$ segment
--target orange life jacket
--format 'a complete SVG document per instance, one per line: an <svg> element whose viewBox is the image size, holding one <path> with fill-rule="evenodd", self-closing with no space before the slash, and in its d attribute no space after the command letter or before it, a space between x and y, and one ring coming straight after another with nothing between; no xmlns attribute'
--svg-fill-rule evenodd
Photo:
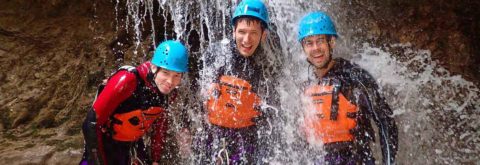
<svg viewBox="0 0 480 165"><path fill-rule="evenodd" d="M220 83L214 83L210 89L208 93L209 96L206 102L206 108L208 112L208 118L211 123L220 126L230 128L241 128L251 126L255 124L252 119L259 116L260 112L255 109L255 107L259 106L261 102L260 97L255 93L251 91L252 87L250 83L242 79L237 78L232 76L220 76Z"/></svg>
<svg viewBox="0 0 480 165"><path fill-rule="evenodd" d="M320 140L325 144L334 142L353 141L354 137L352 130L356 125L356 119L357 107L353 104L349 102L339 90L335 91L333 86L325 86L315 85L306 89L305 92L306 97L311 99L307 104L305 114L305 126L307 139L314 140Z"/></svg>
<svg viewBox="0 0 480 165"><path fill-rule="evenodd" d="M160 116L164 111L164 109L160 107L151 107L145 110L139 109L135 110L125 113L114 114L113 117L112 125L114 133L112 138L119 141L135 141L142 137L147 131L155 120L160 117Z"/></svg>

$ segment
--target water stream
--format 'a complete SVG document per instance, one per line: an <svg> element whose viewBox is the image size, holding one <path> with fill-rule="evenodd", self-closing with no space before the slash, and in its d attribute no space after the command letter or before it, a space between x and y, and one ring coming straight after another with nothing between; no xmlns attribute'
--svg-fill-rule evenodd
<svg viewBox="0 0 480 165"><path fill-rule="evenodd" d="M361 46L355 45L348 34L341 35L350 26L338 27L341 36L335 56L349 59L370 72L380 85L381 91L394 111L395 119L399 128L399 151L397 157L397 164L458 164L479 163L478 156L480 152L480 123L478 119L480 112L480 90L476 85L457 75L453 75L431 59L429 50L415 50L408 44L384 43L389 46L378 48L365 43ZM197 100L202 99L209 81L209 70L197 71L205 67L203 56L209 45L232 41L230 19L233 8L238 2L234 1L214 0L191 1L187 0L151 0L135 1L127 0L124 5L117 0L115 9L124 8L127 12L125 26L121 26L134 36L136 50L143 51L137 55L147 57L146 52L140 48L141 42L152 41L152 45L156 45L163 40L172 36L189 44L194 65L193 74L189 74L180 90L185 94L180 107L189 110L194 132L202 132L203 114L198 108L203 104ZM299 141L296 122L301 109L298 101L291 97L300 95L299 85L309 77L307 62L300 45L296 40L296 32L298 20L309 11L319 10L328 11L335 11L334 1L283 0L283 1L267 1L272 26L267 42L263 47L268 56L258 59L267 70L264 76L272 83L279 84L271 90L279 94L281 105L263 105L273 106L279 119L271 122L276 131L273 135L277 136L267 143L275 151L269 162L275 164L295 164L319 155L313 155L297 145ZM160 34L151 32L159 28L172 30L175 35ZM333 19L339 22L345 18L332 12ZM163 21L164 27L156 27L155 21ZM184 161L194 161L194 159L186 157ZM166 23L171 18L173 26ZM224 52L228 55L228 50L214 50ZM143 32L150 28L150 33Z"/></svg>

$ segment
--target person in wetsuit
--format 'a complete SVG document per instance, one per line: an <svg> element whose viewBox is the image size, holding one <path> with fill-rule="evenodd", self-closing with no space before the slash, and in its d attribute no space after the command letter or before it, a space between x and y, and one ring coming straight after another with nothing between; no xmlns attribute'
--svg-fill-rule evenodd
<svg viewBox="0 0 480 165"><path fill-rule="evenodd" d="M165 138L165 134L168 128L167 116L169 104L173 101L176 87L181 83L182 75L188 71L188 55L187 50L183 44L177 41L168 40L160 44L155 51L152 60L141 64L137 67L127 66L121 68L109 78L105 85L101 86L92 107L88 112L82 128L85 141L85 150L80 165L106 164L115 165L140 164L157 164L160 159ZM151 156L147 155L147 151L142 136L149 135L152 144L148 150L151 150Z"/></svg>
<svg viewBox="0 0 480 165"><path fill-rule="evenodd" d="M204 72L211 75L212 82L208 82L208 91L205 96L206 100L203 108L206 114L206 135L200 136L203 140L205 147L201 149L196 149L205 153L200 156L202 164L258 164L266 152L264 147L260 147L258 134L260 127L264 126L265 121L268 115L267 108L261 108L265 104L270 104L269 96L259 94L267 86L262 84L265 82L262 66L253 58L264 55L260 43L266 39L268 28L268 15L266 6L260 0L243 0L236 8L232 18L233 32L234 42L224 43L218 47L214 47L218 45L210 45L210 54L205 54L205 65L209 68L204 68Z"/></svg>
<svg viewBox="0 0 480 165"><path fill-rule="evenodd" d="M317 164L375 164L375 160L371 153L370 142L375 140L374 131L370 123L371 118L378 127L383 156L383 164L393 164L398 147L398 132L392 111L382 95L378 91L378 86L372 76L365 70L347 60L340 58L332 58L335 42L338 37L334 24L328 15L322 12L312 12L303 17L299 24L298 40L301 44L308 61L314 70L315 79L307 81L304 86L305 106L303 128L306 140L309 145L323 144L326 154L323 160L315 160Z"/></svg>

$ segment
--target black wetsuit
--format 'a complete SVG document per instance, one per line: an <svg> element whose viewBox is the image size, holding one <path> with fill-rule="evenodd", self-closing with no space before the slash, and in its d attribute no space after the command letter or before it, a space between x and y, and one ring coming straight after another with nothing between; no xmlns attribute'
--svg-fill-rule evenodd
<svg viewBox="0 0 480 165"><path fill-rule="evenodd" d="M360 163L369 164L374 164L374 161L369 144L375 139L374 135L374 131L370 123L370 119L374 120L379 129L379 137L381 144L385 165L387 160L393 162L396 154L398 142L398 132L397 127L393 118L393 113L383 97L378 91L378 86L374 78L368 72L344 59L337 58L332 68L320 79L309 80L305 85L305 89L313 85L328 86L338 86L341 94L358 109L357 113L351 115L351 118L356 119L356 126L351 131L354 137L353 141L337 142L323 144L327 153L324 160L318 161L328 164L356 164ZM332 115L339 112L337 109L335 113L332 109Z"/></svg>

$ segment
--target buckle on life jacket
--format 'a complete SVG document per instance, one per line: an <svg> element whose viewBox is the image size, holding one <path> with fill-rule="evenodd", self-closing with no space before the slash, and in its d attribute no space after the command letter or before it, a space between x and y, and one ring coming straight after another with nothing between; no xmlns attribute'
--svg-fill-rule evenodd
<svg viewBox="0 0 480 165"><path fill-rule="evenodd" d="M231 76L220 76L220 83L214 83L210 89L208 93L209 96L205 104L206 108L208 112L208 116L210 123L224 127L231 128L241 128L250 126L255 124L252 119L258 117L261 113L255 108L260 105L261 101L260 97L255 93L251 91L252 87L250 83L245 80L241 79Z"/></svg>

